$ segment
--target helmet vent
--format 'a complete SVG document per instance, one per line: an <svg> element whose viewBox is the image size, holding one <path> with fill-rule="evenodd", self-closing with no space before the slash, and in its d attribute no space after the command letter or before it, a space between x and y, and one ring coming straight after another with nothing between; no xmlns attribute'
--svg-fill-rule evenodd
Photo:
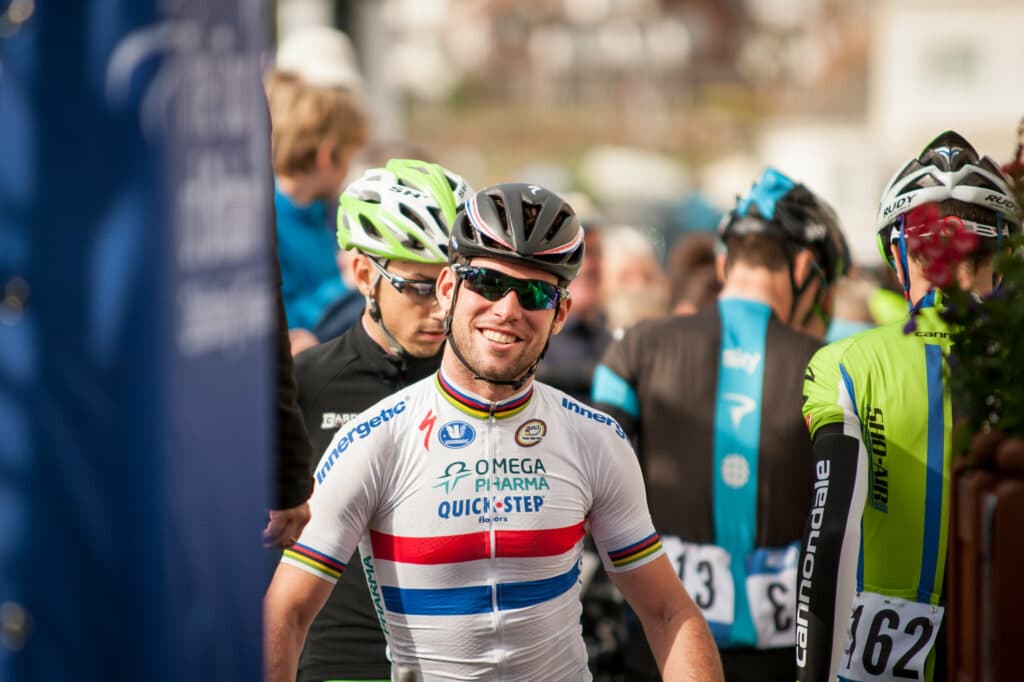
<svg viewBox="0 0 1024 682"><path fill-rule="evenodd" d="M408 206L403 203L400 207L400 213L410 221L417 225L417 227L426 232L430 229L424 223L420 216L411 210Z"/></svg>
<svg viewBox="0 0 1024 682"><path fill-rule="evenodd" d="M928 173L917 179L912 185L907 188L908 190L917 189L922 189L932 187L941 186L942 184L932 174Z"/></svg>
<svg viewBox="0 0 1024 682"><path fill-rule="evenodd" d="M557 235L566 221L571 220L573 216L568 211L562 210L558 214L545 235L545 240L549 241Z"/></svg>
<svg viewBox="0 0 1024 682"><path fill-rule="evenodd" d="M437 225L441 226L445 226L447 222L445 220L441 211L438 207L434 206L430 206L426 208L431 215Z"/></svg>
<svg viewBox="0 0 1024 682"><path fill-rule="evenodd" d="M367 234L376 239L383 239L383 236L373 222L365 215L361 213L359 215L359 223Z"/></svg>
<svg viewBox="0 0 1024 682"><path fill-rule="evenodd" d="M527 242L531 240L540 210L540 206L532 203L523 203L523 220L524 236ZM557 230L552 229L544 236L548 238Z"/></svg>
<svg viewBox="0 0 1024 682"><path fill-rule="evenodd" d="M996 185L983 175L976 173L972 173L962 181L962 184L971 185L998 192L1003 192Z"/></svg>

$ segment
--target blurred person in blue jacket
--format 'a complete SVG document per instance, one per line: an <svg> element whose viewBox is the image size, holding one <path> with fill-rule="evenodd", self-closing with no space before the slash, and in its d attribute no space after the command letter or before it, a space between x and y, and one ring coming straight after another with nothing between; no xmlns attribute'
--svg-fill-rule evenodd
<svg viewBox="0 0 1024 682"><path fill-rule="evenodd" d="M338 197L349 172L352 159L368 139L368 121L358 93L344 88L311 85L295 72L275 71L267 79L267 90L272 122L272 157L275 180L275 202L284 304L294 353L318 342L311 332L327 307L347 291L337 263L334 223Z"/></svg>

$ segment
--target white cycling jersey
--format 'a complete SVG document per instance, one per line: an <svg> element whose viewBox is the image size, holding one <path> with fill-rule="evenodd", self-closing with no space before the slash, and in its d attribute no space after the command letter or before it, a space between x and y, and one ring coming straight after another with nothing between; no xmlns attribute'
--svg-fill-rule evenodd
<svg viewBox="0 0 1024 682"><path fill-rule="evenodd" d="M416 670L418 679L590 680L580 623L580 561L587 522L606 569L614 573L640 567L662 554L661 542L651 523L638 462L619 425L605 414L587 408L560 391L536 382L507 401L491 403L453 387L441 371L372 406L338 432L319 464L311 504L312 519L295 546L285 551L283 561L334 582L357 546L396 668Z"/></svg>

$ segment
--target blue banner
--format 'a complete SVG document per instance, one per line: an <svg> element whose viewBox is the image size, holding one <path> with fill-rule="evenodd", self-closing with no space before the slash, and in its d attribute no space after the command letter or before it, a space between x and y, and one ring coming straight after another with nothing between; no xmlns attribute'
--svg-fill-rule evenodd
<svg viewBox="0 0 1024 682"><path fill-rule="evenodd" d="M55 3L0 0L0 461L0 680L247 680L261 676L261 600L270 565L259 543L268 499L272 427L272 307L268 127L257 64L266 39L262 4L235 0L83 0Z"/></svg>

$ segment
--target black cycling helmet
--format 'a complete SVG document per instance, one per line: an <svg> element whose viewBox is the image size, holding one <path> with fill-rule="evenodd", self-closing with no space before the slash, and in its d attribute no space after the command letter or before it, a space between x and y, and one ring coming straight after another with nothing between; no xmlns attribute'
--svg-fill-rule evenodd
<svg viewBox="0 0 1024 682"><path fill-rule="evenodd" d="M578 274L584 254L583 229L572 207L557 194L537 185L518 183L502 183L485 188L468 199L463 209L457 214L451 233L450 260L467 259L477 256L518 261L553 274L558 278L560 286L564 286Z"/></svg>
<svg viewBox="0 0 1024 682"><path fill-rule="evenodd" d="M850 252L837 215L832 207L802 184L796 183L776 169L768 167L746 197L738 197L736 207L725 216L719 227L720 238L724 241L733 236L756 234L775 236L793 247L809 249L813 254L816 264L821 268L827 284L832 284L847 273L850 263Z"/></svg>

